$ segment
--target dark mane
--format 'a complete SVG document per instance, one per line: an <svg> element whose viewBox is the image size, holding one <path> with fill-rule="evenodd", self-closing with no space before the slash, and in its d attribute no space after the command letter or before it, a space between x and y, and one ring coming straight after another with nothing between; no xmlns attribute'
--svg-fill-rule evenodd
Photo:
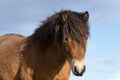
<svg viewBox="0 0 120 80"><path fill-rule="evenodd" d="M43 21L43 24L38 28L37 28L31 37L32 39L32 43L33 43L39 46L45 47L58 44L58 45L62 43L64 38L64 37L69 36L74 40L78 40L76 41L80 42L84 39L88 37L86 36L89 35L89 27L87 21L84 20L82 16L83 14L84 13L79 13L71 11L62 11L60 12L59 12L48 18L46 19L48 20ZM61 17L64 13L68 16L67 17L66 21L63 21L62 17Z"/></svg>

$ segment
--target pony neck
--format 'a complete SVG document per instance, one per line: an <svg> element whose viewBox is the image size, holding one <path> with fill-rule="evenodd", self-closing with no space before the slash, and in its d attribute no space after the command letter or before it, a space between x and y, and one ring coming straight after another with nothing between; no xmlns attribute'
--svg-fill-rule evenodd
<svg viewBox="0 0 120 80"><path fill-rule="evenodd" d="M63 65L67 59L66 58L61 52L59 48L56 48L52 46L50 46L45 49L40 48L42 49L38 49L37 53L35 54L37 55L36 59L39 59L37 61L41 63L39 64L42 64L43 63L44 67L47 66L48 67L49 66L50 68L50 65L53 69L53 67L56 68L54 67L59 67ZM39 61L43 61L41 62ZM44 64L43 62L44 61ZM52 65L51 66L51 64L52 64Z"/></svg>
<svg viewBox="0 0 120 80"><path fill-rule="evenodd" d="M54 48L56 47L50 46L44 49L43 48L39 48L32 44L28 44L28 46L26 46L23 57L26 61L26 64L31 66L32 68L36 68L37 71L41 71L41 69L47 70L43 72L47 72L46 75L48 72L48 71L52 73L52 72L57 71L58 71L63 67L67 60L65 56L65 55L62 54L60 48L58 47ZM26 52L28 53L25 53Z"/></svg>

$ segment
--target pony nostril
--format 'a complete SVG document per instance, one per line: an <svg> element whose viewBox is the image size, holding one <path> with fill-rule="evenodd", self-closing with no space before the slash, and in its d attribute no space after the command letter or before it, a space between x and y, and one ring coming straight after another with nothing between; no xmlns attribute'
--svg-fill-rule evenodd
<svg viewBox="0 0 120 80"><path fill-rule="evenodd" d="M74 68L74 74L77 75L79 74L79 72L76 66Z"/></svg>
<svg viewBox="0 0 120 80"><path fill-rule="evenodd" d="M85 72L86 68L86 66L84 66L83 73Z"/></svg>
<svg viewBox="0 0 120 80"><path fill-rule="evenodd" d="M74 70L77 75L78 73L78 71L76 67L75 66Z"/></svg>
<svg viewBox="0 0 120 80"><path fill-rule="evenodd" d="M82 76L85 71L86 67L85 65L82 71L79 75Z"/></svg>

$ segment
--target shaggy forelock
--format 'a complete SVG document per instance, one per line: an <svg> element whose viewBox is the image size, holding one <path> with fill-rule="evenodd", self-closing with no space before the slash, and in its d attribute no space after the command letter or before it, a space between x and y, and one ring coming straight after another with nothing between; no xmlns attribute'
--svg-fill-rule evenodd
<svg viewBox="0 0 120 80"><path fill-rule="evenodd" d="M84 38L88 37L86 36L89 35L89 28L88 23L81 18L81 15L84 13L79 13L71 11L62 11L58 13L57 13L52 16L48 18L44 21L43 20L43 24L37 29L36 30L34 34L32 35L33 39L33 42L37 44L37 45L41 45L43 48L43 46L47 46L51 45L58 44L62 43L64 37L66 36L70 36L73 40L78 40L76 41L81 42L83 38ZM63 23L61 18L61 14L66 12L67 14L67 20Z"/></svg>

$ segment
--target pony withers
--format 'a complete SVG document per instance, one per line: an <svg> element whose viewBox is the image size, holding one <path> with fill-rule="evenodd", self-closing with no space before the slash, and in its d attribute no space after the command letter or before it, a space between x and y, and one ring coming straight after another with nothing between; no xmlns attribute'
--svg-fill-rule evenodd
<svg viewBox="0 0 120 80"><path fill-rule="evenodd" d="M68 10L64 10L64 11L59 12L46 19L39 28L37 28L33 34L25 37L17 34L8 34L1 36L0 37L0 80L69 80L70 73L70 69L76 76L82 76L85 71L85 66L84 61L85 59L86 45L89 34L89 30L88 21L89 15L87 11L82 13L80 13Z"/></svg>

